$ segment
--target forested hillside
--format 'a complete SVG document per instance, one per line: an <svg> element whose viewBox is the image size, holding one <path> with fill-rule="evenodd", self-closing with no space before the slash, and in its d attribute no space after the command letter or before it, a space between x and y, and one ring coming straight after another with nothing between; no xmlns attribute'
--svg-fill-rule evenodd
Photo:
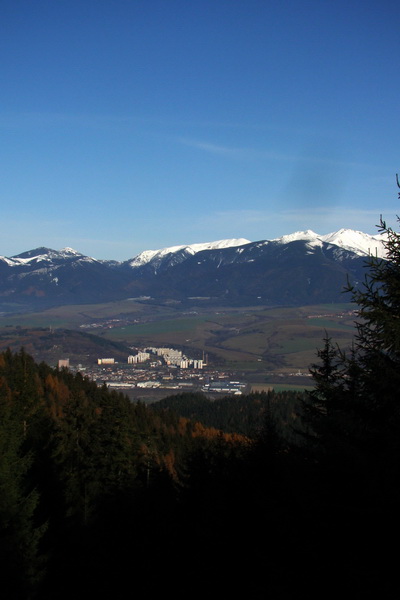
<svg viewBox="0 0 400 600"><path fill-rule="evenodd" d="M216 445L228 455L235 454L249 443L243 436L225 435L183 418L178 418L171 412L157 413L139 403L134 404L121 394L100 387L78 374L52 369L45 364L37 364L23 350L14 354L8 351L0 355L0 552L3 585L7 585L9 597L28 598L37 590L39 597L54 598L54 586L67 577L56 597L64 597L71 581L95 590L103 577L112 581L123 565L151 553L155 556L161 550L152 538L161 536L162 544L168 543L171 523L167 516L177 499L178 482L181 478L184 462L191 452L207 449L210 453ZM96 575L98 567L107 570Z"/></svg>
<svg viewBox="0 0 400 600"><path fill-rule="evenodd" d="M354 591L390 585L381 557L391 558L382 545L388 527L394 527L396 516L387 499L387 480L377 490L375 473L370 476L362 453L349 464L326 459L325 450L316 450L303 434L292 437L292 426L301 416L287 423L287 409L294 415L301 407L301 398L275 394L255 395L232 405L232 421L222 425L233 433L209 425L218 421L223 401L228 416L230 398L208 406L203 422L177 415L185 398L172 399L168 408L133 404L125 397L71 373L35 363L23 350L14 354L8 351L0 355L0 546L3 598L24 599L74 598L77 590L90 597L124 597L127 587L135 594L155 595L167 591L182 599L194 587L199 596L215 598L238 591L250 598L290 598L299 590L308 590L309 597L317 593L320 577L329 578L335 570L335 581ZM254 405L254 421L247 429L236 415ZM236 425L250 435L234 433Z"/></svg>
<svg viewBox="0 0 400 600"><path fill-rule="evenodd" d="M252 440L257 439L265 425L266 418L273 418L276 431L288 442L302 439L300 433L303 426L300 416L301 405L306 396L304 392L292 391L286 391L278 392L271 391L244 395L229 395L221 398L211 399L202 393L182 393L165 398L153 404L153 410L158 411L171 411L194 422L200 422L204 425L228 433L240 434Z"/></svg>

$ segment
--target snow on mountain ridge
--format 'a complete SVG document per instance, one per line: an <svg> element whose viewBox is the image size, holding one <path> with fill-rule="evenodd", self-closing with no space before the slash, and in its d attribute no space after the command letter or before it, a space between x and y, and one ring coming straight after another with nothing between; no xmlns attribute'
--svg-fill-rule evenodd
<svg viewBox="0 0 400 600"><path fill-rule="evenodd" d="M353 252L360 256L375 255L383 259L386 255L384 244L385 236L381 234L373 235L350 229L341 229L325 235L321 235L311 230L298 231L270 240L263 240L257 243L261 245L272 243L286 244L299 240L307 241L310 247L325 243L333 245L339 248ZM185 258L204 250L214 250L244 246L252 242L244 238L233 238L210 242L178 245L155 250L147 250L143 251L133 258L125 262L134 268L143 266L149 263L159 264L169 255L179 262ZM84 255L70 247L65 247L58 251L48 248L42 247L10 257L1 256L0 259L10 267L34 264L41 262L51 263L54 259L71 258L75 257L79 261L89 261L120 264L119 261L101 261Z"/></svg>
<svg viewBox="0 0 400 600"><path fill-rule="evenodd" d="M19 264L16 260L12 258L9 258L2 256L0 258L1 262L2 261L8 265L9 266L14 266L17 264Z"/></svg>
<svg viewBox="0 0 400 600"><path fill-rule="evenodd" d="M313 241L321 237L312 230L307 230L305 231L299 231L276 238L269 241L277 242L285 244L294 241L298 240Z"/></svg>
<svg viewBox="0 0 400 600"><path fill-rule="evenodd" d="M190 244L188 245L181 245L169 247L157 250L147 250L142 252L128 262L131 267L140 267L150 262L164 258L165 256L179 252L184 252L193 255L200 251L221 249L231 247L236 247L251 243L248 239L240 238L238 239L228 239L211 242Z"/></svg>

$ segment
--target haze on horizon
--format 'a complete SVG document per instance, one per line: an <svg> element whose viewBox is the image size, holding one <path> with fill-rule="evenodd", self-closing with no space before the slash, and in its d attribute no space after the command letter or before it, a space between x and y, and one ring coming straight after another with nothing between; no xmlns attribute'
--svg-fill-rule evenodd
<svg viewBox="0 0 400 600"><path fill-rule="evenodd" d="M144 250L233 238L270 239L308 228L322 235L349 227L375 235L380 213L394 226L398 207L396 180L399 130L398 107L399 87L396 68L400 51L400 5L392 0L343 2L236 0L105 1L49 0L38 2L3 0L0 30L2 98L0 109L2 175L0 184L2 256L11 256L42 245L56 249L67 247L100 259L127 260Z"/></svg>

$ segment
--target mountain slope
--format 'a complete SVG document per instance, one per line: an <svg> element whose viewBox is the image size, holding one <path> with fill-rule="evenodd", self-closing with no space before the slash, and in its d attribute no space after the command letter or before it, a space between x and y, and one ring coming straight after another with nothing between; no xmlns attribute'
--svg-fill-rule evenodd
<svg viewBox="0 0 400 600"><path fill-rule="evenodd" d="M108 301L121 296L120 290L125 282L124 275L117 270L113 261L100 261L83 255L69 248L58 251L46 248L38 248L10 258L0 260L0 296L3 304L16 302L23 306L42 306L75 303Z"/></svg>
<svg viewBox="0 0 400 600"><path fill-rule="evenodd" d="M320 245L312 245L302 240L296 240L287 244L276 242L263 242L251 243L239 248L214 251L202 251L165 271L132 279L128 288L135 296L143 291L143 278L146 283L146 293L155 298L168 298L187 303L194 300L212 301L227 305L271 304L284 305L306 304L344 301L342 291L347 279L356 284L363 276L365 259L351 252L342 250L339 259L336 255L337 247L322 242Z"/></svg>
<svg viewBox="0 0 400 600"><path fill-rule="evenodd" d="M0 257L0 311L29 310L64 304L98 303L133 297L150 297L159 303L173 300L186 305L201 300L212 304L235 305L264 304L293 305L343 301L342 290L348 280L356 285L364 278L366 257L371 253L380 257L386 256L382 236L372 236L357 231L341 229L337 232L322 236L310 230L294 233L277 239L253 242L243 239L233 239L199 244L175 246L159 250L142 252L134 258L124 262L95 260L67 247L59 251L47 248L37 248L9 258Z"/></svg>
<svg viewBox="0 0 400 600"><path fill-rule="evenodd" d="M214 242L202 243L170 247L158 250L148 250L141 253L134 258L126 262L128 266L134 268L142 268L148 265L152 271L157 272L160 268L164 269L176 265L199 252L206 250L215 250L240 246L244 244L251 243L242 237L241 239L234 239L222 240Z"/></svg>

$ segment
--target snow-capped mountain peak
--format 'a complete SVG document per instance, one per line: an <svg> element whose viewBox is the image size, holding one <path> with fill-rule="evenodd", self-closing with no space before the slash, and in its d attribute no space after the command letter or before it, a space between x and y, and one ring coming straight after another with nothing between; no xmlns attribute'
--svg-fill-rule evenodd
<svg viewBox="0 0 400 600"><path fill-rule="evenodd" d="M70 247L64 247L66 248L62 248L59 252L60 255L64 255L71 256L71 255L76 256L81 256L83 255L79 252Z"/></svg>
<svg viewBox="0 0 400 600"><path fill-rule="evenodd" d="M70 261L74 262L81 261L88 262L97 261L95 259L88 257L70 247L65 247L60 250L56 250L45 247L41 247L7 258L2 258L10 266L22 267L23 266L32 267L41 264L45 267L50 267L53 265L60 264L65 261Z"/></svg>
<svg viewBox="0 0 400 600"><path fill-rule="evenodd" d="M386 250L384 246L385 236L381 234L375 235L368 234L355 230L343 228L337 231L324 235L318 234L311 230L299 231L271 240L278 243L286 244L298 240L302 240L307 241L311 246L320 245L324 242L338 247L344 250L350 251L360 256L364 256L373 255L384 259L386 255Z"/></svg>
<svg viewBox="0 0 400 600"><path fill-rule="evenodd" d="M346 250L352 251L360 255L375 255L382 258L386 257L386 251L384 245L385 237L383 234L373 235L366 234L360 231L349 229L341 229L336 232L331 233L320 237L321 240L330 244L336 245Z"/></svg>

